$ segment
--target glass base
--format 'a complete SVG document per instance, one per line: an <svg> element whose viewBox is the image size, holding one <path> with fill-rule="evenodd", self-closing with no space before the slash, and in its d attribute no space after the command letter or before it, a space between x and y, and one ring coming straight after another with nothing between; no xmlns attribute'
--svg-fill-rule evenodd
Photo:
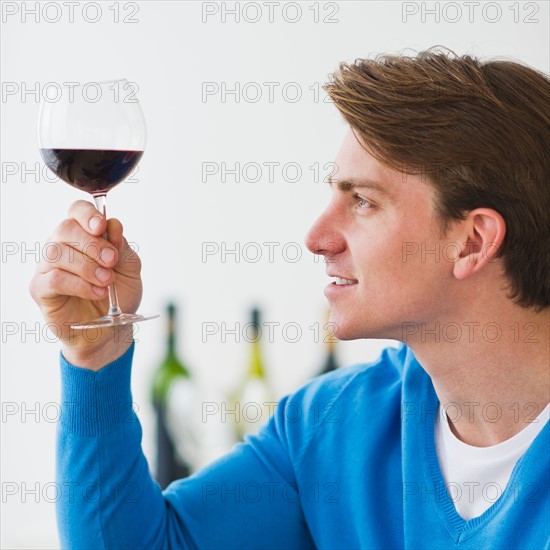
<svg viewBox="0 0 550 550"><path fill-rule="evenodd" d="M159 314L145 316L137 314L127 314L123 313L115 316L111 315L106 315L100 318L86 322L75 323L70 326L74 329L103 328L126 325L153 319L159 317Z"/></svg>

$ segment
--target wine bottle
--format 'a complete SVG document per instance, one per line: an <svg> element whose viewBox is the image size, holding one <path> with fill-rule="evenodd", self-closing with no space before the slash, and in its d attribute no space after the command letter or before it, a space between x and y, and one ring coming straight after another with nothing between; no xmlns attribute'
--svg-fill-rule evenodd
<svg viewBox="0 0 550 550"><path fill-rule="evenodd" d="M189 475L191 471L191 466L181 451L184 446L178 440L184 434L188 434L188 430L186 414L181 414L181 405L190 408L191 379L189 371L178 357L176 349L176 306L172 303L167 306L168 321L167 332L167 351L164 359L154 374L152 384L152 400L156 415L156 445L157 457L156 477L158 482L163 489L173 481ZM179 401L180 407L173 406ZM174 415L174 408L178 411Z"/></svg>
<svg viewBox="0 0 550 550"><path fill-rule="evenodd" d="M324 326L325 334L323 341L326 345L326 350L323 365L320 374L324 374L335 370L340 367L336 355L336 347L338 340L334 335L334 324L328 321L330 312L327 313L327 321Z"/></svg>
<svg viewBox="0 0 550 550"><path fill-rule="evenodd" d="M250 343L248 366L244 379L230 398L231 414L234 414L235 422L235 435L238 440L242 440L245 435L257 433L260 427L268 420L276 405L266 374L261 346L261 338L262 334L259 309L254 307L251 311L251 319L245 330L246 340Z"/></svg>

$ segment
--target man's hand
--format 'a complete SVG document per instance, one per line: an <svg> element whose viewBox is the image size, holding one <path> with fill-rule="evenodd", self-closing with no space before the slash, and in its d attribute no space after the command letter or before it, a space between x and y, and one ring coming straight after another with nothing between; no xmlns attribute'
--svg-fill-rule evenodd
<svg viewBox="0 0 550 550"><path fill-rule="evenodd" d="M71 205L67 219L61 222L47 241L44 249L49 257L41 261L29 286L30 293L39 306L46 321L57 328L57 334L63 343L62 350L66 359L76 365L93 370L98 370L124 353L132 342L132 325L110 328L78 330L69 328L72 323L91 320L106 314L109 307L107 286L115 281L120 308L126 313L135 313L139 306L142 294L141 262L124 237L121 223L115 219L106 220L90 202L79 200ZM101 237L107 228L109 241Z"/></svg>

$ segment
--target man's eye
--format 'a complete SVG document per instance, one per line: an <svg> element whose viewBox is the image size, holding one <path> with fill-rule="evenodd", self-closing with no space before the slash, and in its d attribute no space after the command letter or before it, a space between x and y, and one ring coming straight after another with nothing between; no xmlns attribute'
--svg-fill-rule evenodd
<svg viewBox="0 0 550 550"><path fill-rule="evenodd" d="M372 207L373 205L366 199L356 194L354 194L354 199L356 203L357 206L362 209L368 209Z"/></svg>

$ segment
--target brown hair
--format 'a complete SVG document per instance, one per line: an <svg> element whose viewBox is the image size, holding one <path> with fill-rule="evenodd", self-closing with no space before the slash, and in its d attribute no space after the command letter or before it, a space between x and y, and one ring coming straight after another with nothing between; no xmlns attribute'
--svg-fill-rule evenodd
<svg viewBox="0 0 550 550"><path fill-rule="evenodd" d="M437 199L435 207L445 233L449 221L463 219L468 211L480 207L492 208L500 213L506 224L506 236L496 256L503 258L511 298L524 307L534 307L537 312L550 305L550 81L546 75L516 62L498 60L483 62L471 56L458 56L448 50L441 52L432 48L413 57L381 54L374 59L357 59L353 64L341 63L324 88L370 154L388 166L409 174L424 174L435 189Z"/></svg>

